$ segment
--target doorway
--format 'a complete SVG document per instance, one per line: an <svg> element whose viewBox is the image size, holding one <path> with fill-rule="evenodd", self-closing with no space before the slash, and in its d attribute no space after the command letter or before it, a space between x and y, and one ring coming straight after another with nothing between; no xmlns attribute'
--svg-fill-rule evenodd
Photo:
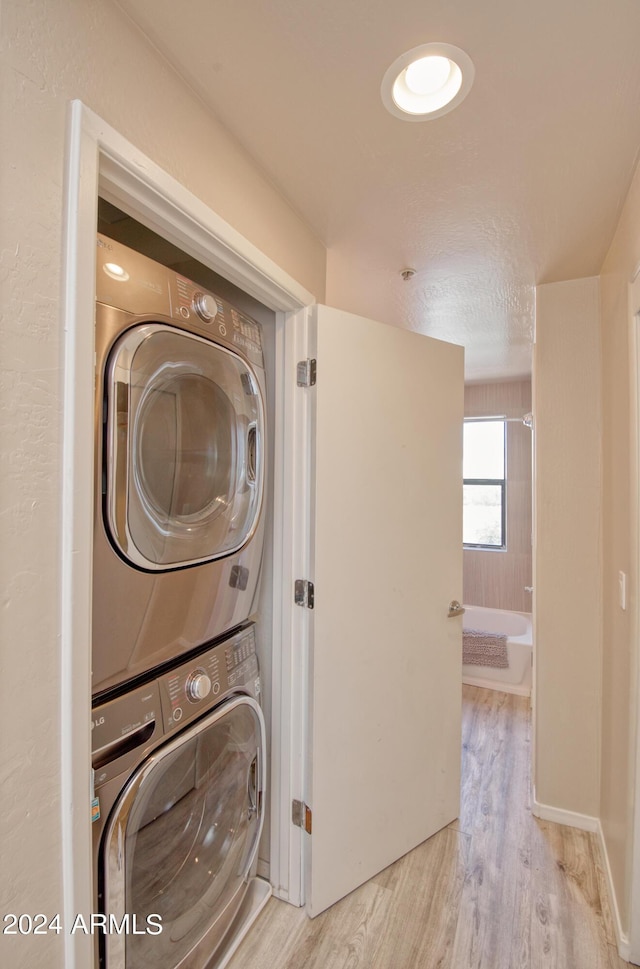
<svg viewBox="0 0 640 969"><path fill-rule="evenodd" d="M95 239L97 201L100 197L159 233L163 238L261 303L275 314L275 373L284 366L284 317L295 330L296 314L315 301L311 295L172 178L156 166L80 102L72 102L70 119L63 310L65 319L62 536L61 623L62 687L61 705L63 878L65 887L64 918L72 925L75 913L92 911L90 816L75 807L86 803L87 775L78 765L90 765L90 655L86 647L91 635L91 529L93 498L93 403L94 333L88 322L94 318ZM65 936L66 962L70 965L92 965L92 938L78 933ZM275 711L272 750L279 749L276 760L285 765L297 761L298 751L291 753L285 718ZM288 836L275 860L277 883L287 883L291 871L299 873L299 859L290 859ZM280 494L274 505L274 531L282 537L274 554L288 561L291 553L282 524L284 496ZM295 662L279 654L277 676L282 685L275 704L290 690L290 678L296 675ZM273 620L274 642L280 642L284 620L275 603ZM289 827L289 803L282 819L275 810L271 825ZM276 401L275 421L282 421L284 402Z"/></svg>
<svg viewBox="0 0 640 969"><path fill-rule="evenodd" d="M395 729L406 735L393 745L392 762L404 785L389 784L386 763L377 764L371 815L381 832L378 791L382 777L396 796L392 805L396 832L408 830L414 846L429 835L420 827L422 800L411 799L416 787L415 736L405 711L419 709L430 721L424 741L433 747L420 772L421 789L443 825L456 815L457 792L450 812L451 782L457 778L459 758L451 753L451 739L459 719L459 639L446 604L461 594L460 431L462 416L462 349L406 331L310 305L313 299L180 186L79 105L74 105L69 197L66 306L70 335L66 356L65 531L63 600L77 604L64 623L65 701L64 808L81 799L86 748L82 650L90 605L82 567L89 564L82 512L91 471L82 461L91 425L84 419L93 351L90 328L75 324L93 316L93 247L97 196L128 212L276 312L276 423L278 427L274 514L274 568L283 579L274 603L273 777L274 798L272 880L278 893L295 903L302 900L303 831L292 824L292 792L306 790L300 772L309 762L305 703L313 681L314 724L319 677L304 667L312 635L326 636L332 623L316 609L313 624L291 595L296 577L309 575L309 562L323 568L329 590L339 584L339 595L326 595L325 603L337 601L351 624L322 680L330 694L342 666L341 685L352 719L365 668L379 695L389 684L390 646L399 632L393 616L403 619L403 647L395 662L391 711L397 711ZM353 448L354 435L344 416L352 411L353 378L370 348L369 329L378 333L365 386L370 397L384 407L383 387L395 401L394 419L356 420L357 440L373 462L368 489L353 467L348 509L358 506L366 494L370 516L369 543L385 526L384 541L376 545L375 583L358 582L357 609L353 604L354 573L337 575L335 539L311 550L313 536L335 534L318 526L319 464L324 464L324 482L339 486L339 495L324 489L324 511L330 516L344 490L340 467L326 448L339 437L341 448ZM71 911L86 905L82 827L74 828L65 813L66 880ZM339 409L329 393L339 382L328 379L320 394L305 394L289 407L289 397L312 385L299 370L322 340L334 373L341 371ZM411 545L411 560L401 554L415 528L416 509L428 506L420 534ZM447 681L423 668L434 650ZM339 419L340 435L329 433L328 413ZM366 654L361 664L347 647L356 643ZM399 454L381 445L380 425ZM353 331L348 354L342 336L345 326ZM393 380L379 365L394 360ZM369 830L368 844L378 848L381 840ZM400 499L409 480L413 489L406 503ZM404 824L407 803L412 809L412 826ZM362 642L362 622L366 616L370 631ZM402 521L385 509L402 509ZM371 621L383 609L384 624ZM331 715L326 689L323 710ZM432 795L445 786L447 798ZM76 956L82 946L69 940ZM394 860L392 847L382 863ZM371 732L366 732L367 751L371 746ZM403 435L394 434L400 418ZM363 573L375 566L367 559ZM417 677L412 664L422 664ZM368 713L382 709L372 703Z"/></svg>

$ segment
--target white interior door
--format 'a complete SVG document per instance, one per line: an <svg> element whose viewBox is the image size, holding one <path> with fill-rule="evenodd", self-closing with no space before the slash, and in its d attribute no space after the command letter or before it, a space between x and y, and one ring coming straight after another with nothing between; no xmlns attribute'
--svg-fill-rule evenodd
<svg viewBox="0 0 640 969"><path fill-rule="evenodd" d="M311 701L306 802L312 810L312 832L305 848L306 898L308 914L316 915L449 823L459 812L461 692L461 618L447 618L450 599L462 599L462 482L463 348L321 306L315 308L318 383L315 388L315 506L313 513L315 607L311 617L310 654Z"/></svg>

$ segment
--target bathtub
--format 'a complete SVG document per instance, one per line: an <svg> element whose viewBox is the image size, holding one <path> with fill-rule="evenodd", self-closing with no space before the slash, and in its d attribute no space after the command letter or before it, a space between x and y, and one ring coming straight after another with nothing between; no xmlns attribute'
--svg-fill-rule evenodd
<svg viewBox="0 0 640 969"><path fill-rule="evenodd" d="M476 606L466 605L463 617L463 628L480 630L488 632L508 634L507 647L509 666L504 669L467 664L462 664L462 679L463 683L526 696L531 696L532 670L532 631L531 614L507 611Z"/></svg>

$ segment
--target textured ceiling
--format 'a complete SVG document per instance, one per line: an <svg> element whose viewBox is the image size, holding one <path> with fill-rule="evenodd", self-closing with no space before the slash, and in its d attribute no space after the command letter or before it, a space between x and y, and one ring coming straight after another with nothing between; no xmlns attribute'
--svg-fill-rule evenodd
<svg viewBox="0 0 640 969"><path fill-rule="evenodd" d="M640 62L640 0L491 0L483 5L474 0L275 0L181 0L120 0L120 5L233 134L328 247L327 303L465 345L468 379L517 376L530 371L535 284L597 274L609 246L640 146ZM466 100L450 115L420 123L406 123L388 114L380 98L380 81L391 62L405 50L434 40L462 47L475 63L475 83ZM409 283L399 277L406 265L418 271Z"/></svg>

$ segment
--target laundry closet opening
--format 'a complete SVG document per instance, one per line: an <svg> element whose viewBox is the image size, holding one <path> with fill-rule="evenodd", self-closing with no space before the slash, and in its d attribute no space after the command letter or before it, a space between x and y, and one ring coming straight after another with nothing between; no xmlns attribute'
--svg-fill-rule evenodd
<svg viewBox="0 0 640 969"><path fill-rule="evenodd" d="M275 347L276 313L262 303L107 200L99 196L97 228L98 233L139 253L225 300L261 326L266 390L264 423L267 430L262 445L264 449L265 478L262 499L262 516L264 523L264 540L257 597L255 636L261 683L261 705L263 710L267 736L266 740L267 762L270 756L271 689L272 667L271 637L273 602L273 496L275 385ZM269 879L270 796L264 798L264 822L259 850L258 874ZM202 410L202 420L206 421L206 410ZM251 454L247 455L247 463L251 465ZM267 777L271 772L267 763Z"/></svg>

